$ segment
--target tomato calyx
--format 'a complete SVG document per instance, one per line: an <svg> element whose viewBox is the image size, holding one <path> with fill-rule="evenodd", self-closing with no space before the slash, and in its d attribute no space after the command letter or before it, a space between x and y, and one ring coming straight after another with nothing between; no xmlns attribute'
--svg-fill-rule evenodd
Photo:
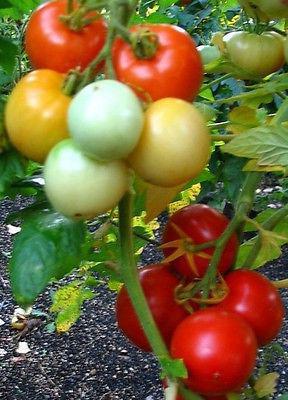
<svg viewBox="0 0 288 400"><path fill-rule="evenodd" d="M91 8L85 5L78 7L73 8L73 4L69 3L67 9L67 14L59 16L60 21L66 25L70 30L77 32L81 31L84 27L90 24L97 19L101 18L101 15L96 11L95 13L95 6L91 7Z"/></svg>
<svg viewBox="0 0 288 400"><path fill-rule="evenodd" d="M142 59L149 59L153 58L157 51L159 43L158 37L156 33L152 32L148 29L144 28L145 29L140 29L136 32L131 33L130 40L131 45L134 53L137 58Z"/></svg>
<svg viewBox="0 0 288 400"><path fill-rule="evenodd" d="M218 273L218 279L209 287L205 294L201 289L201 281L194 281L185 286L181 285L177 286L175 292L175 297L177 302L181 304L186 305L189 300L197 304L204 305L213 305L221 303L225 299L229 292L228 286L226 282L220 273ZM207 297L206 293L209 295Z"/></svg>
<svg viewBox="0 0 288 400"><path fill-rule="evenodd" d="M194 255L206 259L211 259L211 255L208 254L202 251L208 248L215 246L215 241L206 242L199 245L195 244L192 238L186 235L186 233L178 226L174 223L171 223L171 225L175 231L176 231L180 238L163 244L160 247L161 249L168 248L176 249L172 253L164 259L163 263L169 263L173 261L182 256L185 256L187 260L189 266L194 275L199 276L199 272L195 263Z"/></svg>

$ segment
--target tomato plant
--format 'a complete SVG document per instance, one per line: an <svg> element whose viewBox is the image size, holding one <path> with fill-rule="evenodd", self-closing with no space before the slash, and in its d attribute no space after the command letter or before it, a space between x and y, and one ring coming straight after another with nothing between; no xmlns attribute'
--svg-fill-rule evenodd
<svg viewBox="0 0 288 400"><path fill-rule="evenodd" d="M112 208L115 207L128 188L128 181L129 175L126 165L121 161L114 161L107 163L100 163L85 156L77 147L70 138L59 143L52 149L47 158L44 169L45 189L48 198L56 210L69 217L87 219L108 211Z"/></svg>
<svg viewBox="0 0 288 400"><path fill-rule="evenodd" d="M169 345L173 333L179 322L189 315L188 311L181 305L176 302L175 293L176 287L180 285L180 281L173 275L169 271L167 265L163 264L156 264L147 266L139 270L139 279L149 306L154 318L165 341ZM145 351L151 351L150 345L140 325L130 300L125 286L123 286L117 296L116 309L116 314L118 325L125 335L138 347Z"/></svg>
<svg viewBox="0 0 288 400"><path fill-rule="evenodd" d="M86 18L93 18L92 22L78 29L69 27L60 17L65 15L67 10L67 2L64 0L47 1L34 11L27 25L25 36L25 48L32 65L35 69L46 68L65 73L72 69L77 67L83 69L98 55L104 44L106 36L106 24L103 18L99 14L99 18L95 19L95 12L88 14Z"/></svg>
<svg viewBox="0 0 288 400"><path fill-rule="evenodd" d="M277 290L268 279L256 271L244 270L237 270L226 275L225 280L229 291L227 297L218 305L222 309L232 311L237 313L247 320L253 329L256 335L259 345L262 346L272 341L278 334L282 326L285 311L281 298Z"/></svg>
<svg viewBox="0 0 288 400"><path fill-rule="evenodd" d="M201 85L203 74L201 60L195 44L190 36L182 28L164 24L144 24L142 25L136 25L131 28L132 33L147 31L157 35L157 45L156 52L153 56L141 59L134 54L133 49L127 42L120 38L116 40L113 50L113 61L117 78L121 81L129 85L139 93L143 92L154 101L166 97L174 97L189 101L194 99L198 93Z"/></svg>
<svg viewBox="0 0 288 400"><path fill-rule="evenodd" d="M145 115L144 127L138 144L134 150L128 158L129 163L139 176L144 180L156 186L170 187L179 185L197 176L205 166L208 160L210 153L210 137L204 120L199 111L192 105L182 100L173 98L167 98L156 101L147 108Z"/></svg>
<svg viewBox="0 0 288 400"><path fill-rule="evenodd" d="M88 85L84 88L73 98L68 111L68 123L70 134L82 151L92 157L104 161L108 161L127 157L135 147L140 137L144 119L141 105L138 99L131 89L122 83L112 80L103 80Z"/></svg>
<svg viewBox="0 0 288 400"><path fill-rule="evenodd" d="M71 98L62 92L62 88L65 76L55 71L43 69L30 72L20 80L14 88L8 99L5 111L5 124L8 136L12 144L25 156L33 161L43 162L50 150L56 143L70 136L69 135L66 118L68 108Z"/></svg>
<svg viewBox="0 0 288 400"><path fill-rule="evenodd" d="M210 247L198 252L192 253L192 249L187 246L199 245L203 243L213 241L220 237L220 236L228 225L229 221L226 216L214 209L206 205L200 204L195 204L183 208L175 212L170 218L163 232L163 250L165 257L170 257L174 252L175 256L178 249L184 250L170 262L173 269L186 278L203 277L206 271L214 250L213 243ZM238 240L236 234L233 234L227 243L222 254L218 267L219 272L223 273L231 267L235 259L238 247Z"/></svg>
<svg viewBox="0 0 288 400"><path fill-rule="evenodd" d="M171 353L174 358L183 359L188 371L188 378L184 381L191 389L201 394L208 395L219 395L234 391L238 391L247 381L254 368L256 359L257 349L257 343L254 333L246 321L236 314L231 312L222 311L211 308L209 309L196 311L180 323L174 332L171 343Z"/></svg>
<svg viewBox="0 0 288 400"><path fill-rule="evenodd" d="M245 32L232 32L225 35L223 39L227 53L233 64L240 68L239 75L240 79L260 79L280 69L284 64L284 49L283 44L284 40L282 36L275 32L265 32L261 34ZM250 57L252 53L254 56Z"/></svg>

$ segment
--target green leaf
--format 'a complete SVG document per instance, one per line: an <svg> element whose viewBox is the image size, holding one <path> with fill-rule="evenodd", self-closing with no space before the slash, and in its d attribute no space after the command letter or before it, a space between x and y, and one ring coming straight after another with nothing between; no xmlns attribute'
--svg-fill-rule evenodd
<svg viewBox="0 0 288 400"><path fill-rule="evenodd" d="M6 195L10 196L13 191L11 191L11 186L20 179L24 178L26 170L26 162L22 156L18 152L11 150L4 153L0 154L0 199L3 199Z"/></svg>
<svg viewBox="0 0 288 400"><path fill-rule="evenodd" d="M53 278L58 280L68 273L74 268L78 266L85 253L84 247L86 231L85 223L68 219L55 212L47 211L43 211L24 221L22 229L15 239L12 256L9 265L10 275L13 294L17 302L23 306L31 305L36 298Z"/></svg>
<svg viewBox="0 0 288 400"><path fill-rule="evenodd" d="M53 303L50 309L50 311L58 314L55 321L56 325L56 329L58 333L63 333L68 331L73 324L77 321L81 314L81 308L85 300L89 300L95 297L95 295L90 289L84 288L79 280L78 280L66 285L55 292L53 296Z"/></svg>
<svg viewBox="0 0 288 400"><path fill-rule="evenodd" d="M10 1L8 0L1 0L0 9L2 9L9 8L11 5Z"/></svg>
<svg viewBox="0 0 288 400"><path fill-rule="evenodd" d="M258 397L261 398L266 396L273 395L276 391L276 387L279 376L279 374L275 372L273 372L262 376L258 378L254 386L254 388Z"/></svg>
<svg viewBox="0 0 288 400"><path fill-rule="evenodd" d="M288 167L288 129L277 126L270 126L268 127L260 127L247 131L247 133L240 135L236 137L222 147L222 151L240 157L250 158L258 160L257 164L260 166L272 165Z"/></svg>
<svg viewBox="0 0 288 400"><path fill-rule="evenodd" d="M160 361L163 371L163 375L165 376L169 376L175 378L187 378L188 374L185 366L182 359L177 359L161 358Z"/></svg>
<svg viewBox="0 0 288 400"><path fill-rule="evenodd" d="M0 66L8 75L12 75L16 65L16 61L17 61L16 57L19 51L18 45L17 45L12 41L6 38L2 37L0 37Z"/></svg>

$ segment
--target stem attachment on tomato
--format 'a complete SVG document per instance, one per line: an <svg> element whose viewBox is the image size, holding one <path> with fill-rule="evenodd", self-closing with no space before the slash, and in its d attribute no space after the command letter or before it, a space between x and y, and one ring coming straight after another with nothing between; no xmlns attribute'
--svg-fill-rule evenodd
<svg viewBox="0 0 288 400"><path fill-rule="evenodd" d="M136 57L140 59L149 59L153 58L156 53L158 48L159 42L157 34L152 32L147 29L139 29L138 31L131 34L130 41L133 51Z"/></svg>
<svg viewBox="0 0 288 400"><path fill-rule="evenodd" d="M95 10L101 10L105 6L106 2L102 1L96 2L90 6L85 4L81 5L77 8L73 8L73 1L68 1L67 6L67 14L59 16L60 21L67 26L72 30L76 32L80 31L86 26L90 24L94 21L100 18L100 14Z"/></svg>

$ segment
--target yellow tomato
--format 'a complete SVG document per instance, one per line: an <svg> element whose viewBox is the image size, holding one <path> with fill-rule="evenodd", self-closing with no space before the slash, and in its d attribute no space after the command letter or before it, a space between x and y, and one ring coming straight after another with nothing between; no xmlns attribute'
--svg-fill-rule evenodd
<svg viewBox="0 0 288 400"><path fill-rule="evenodd" d="M42 69L44 70L36 70L29 73L21 79L12 91L8 99L5 111L5 124L9 139L16 149L29 159L42 163L50 150L55 144L69 136L66 119L67 111L71 98L62 93L61 89L64 81L65 76L55 71Z"/></svg>
<svg viewBox="0 0 288 400"><path fill-rule="evenodd" d="M204 120L201 114L194 106L187 102L176 98L163 98L151 104L146 111L145 117L144 128L137 146L128 159L129 163L138 175L144 180L156 186L169 187L180 185L197 176L205 166L209 158L210 152L210 136Z"/></svg>

